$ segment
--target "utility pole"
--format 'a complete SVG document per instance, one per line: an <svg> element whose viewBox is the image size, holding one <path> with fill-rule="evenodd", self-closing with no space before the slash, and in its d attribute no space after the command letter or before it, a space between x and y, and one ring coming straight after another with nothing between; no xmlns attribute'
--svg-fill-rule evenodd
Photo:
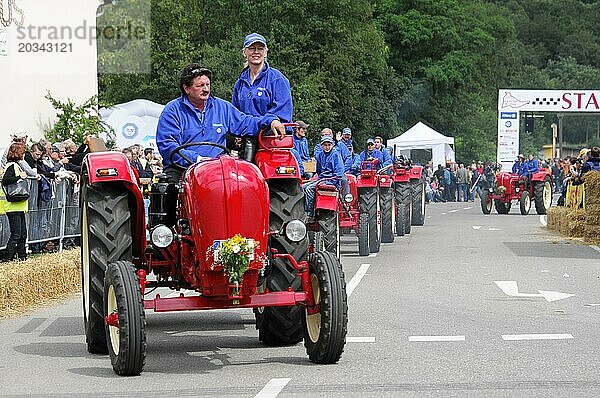
<svg viewBox="0 0 600 398"><path fill-rule="evenodd" d="M559 157L556 151L556 147L557 129L558 127L556 123L552 123L551 125L552 131L552 158L559 158Z"/></svg>
<svg viewBox="0 0 600 398"><path fill-rule="evenodd" d="M558 117L558 129L559 149L559 158L562 158L563 156L563 118L564 114L561 113L557 115Z"/></svg>

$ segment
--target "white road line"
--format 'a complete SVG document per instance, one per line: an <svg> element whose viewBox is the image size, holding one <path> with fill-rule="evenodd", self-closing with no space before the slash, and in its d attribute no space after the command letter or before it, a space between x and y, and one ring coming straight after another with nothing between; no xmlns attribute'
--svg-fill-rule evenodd
<svg viewBox="0 0 600 398"><path fill-rule="evenodd" d="M481 229L482 226L475 225L471 227L474 229L477 230Z"/></svg>
<svg viewBox="0 0 600 398"><path fill-rule="evenodd" d="M372 258L377 256L378 253L371 253L367 256L369 257L373 257Z"/></svg>
<svg viewBox="0 0 600 398"><path fill-rule="evenodd" d="M457 212L459 211L456 209L452 210L449 210L448 213L452 213Z"/></svg>
<svg viewBox="0 0 600 398"><path fill-rule="evenodd" d="M448 213L442 212L441 215L446 215Z"/></svg>
<svg viewBox="0 0 600 398"><path fill-rule="evenodd" d="M575 338L570 334L518 334L516 335L502 335L502 339L506 341L534 340L554 340L571 339Z"/></svg>
<svg viewBox="0 0 600 398"><path fill-rule="evenodd" d="M490 231L499 231L502 229L496 228L491 227L487 229Z"/></svg>
<svg viewBox="0 0 600 398"><path fill-rule="evenodd" d="M542 226L546 227L547 225L547 215L540 215L539 218L540 222L542 225Z"/></svg>
<svg viewBox="0 0 600 398"><path fill-rule="evenodd" d="M591 245L590 247L595 250L599 252L600 252L600 247L595 245Z"/></svg>
<svg viewBox="0 0 600 398"><path fill-rule="evenodd" d="M463 335L461 336L409 336L409 342L440 342L461 341L465 341L465 336Z"/></svg>
<svg viewBox="0 0 600 398"><path fill-rule="evenodd" d="M292 378L277 378L275 379L271 379L255 397L256 398L274 398L278 396L278 395L289 382Z"/></svg>
<svg viewBox="0 0 600 398"><path fill-rule="evenodd" d="M357 336L359 337L346 337L346 342L349 343L374 343L375 341L375 337L363 337Z"/></svg>
<svg viewBox="0 0 600 398"><path fill-rule="evenodd" d="M362 264L359 269L347 285L346 289L347 295L347 297L350 297L352 293L357 286L365 275L371 264Z"/></svg>
<svg viewBox="0 0 600 398"><path fill-rule="evenodd" d="M473 208L471 207L467 207L463 208L465 210L469 210Z"/></svg>

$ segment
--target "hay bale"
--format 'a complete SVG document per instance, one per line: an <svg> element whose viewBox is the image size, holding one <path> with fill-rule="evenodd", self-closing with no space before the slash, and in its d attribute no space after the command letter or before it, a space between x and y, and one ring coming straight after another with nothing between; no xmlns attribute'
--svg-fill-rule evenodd
<svg viewBox="0 0 600 398"><path fill-rule="evenodd" d="M585 174L586 200L586 207L591 206L600 206L600 172L592 171Z"/></svg>
<svg viewBox="0 0 600 398"><path fill-rule="evenodd" d="M20 314L27 310L53 299L62 298L67 295L81 290L81 271L80 249L74 249L61 252L34 256L23 262L17 261L0 264L0 318Z"/></svg>
<svg viewBox="0 0 600 398"><path fill-rule="evenodd" d="M568 213L572 210L566 207L552 207L548 209L547 216L547 227L552 230L562 232L565 224L568 218Z"/></svg>

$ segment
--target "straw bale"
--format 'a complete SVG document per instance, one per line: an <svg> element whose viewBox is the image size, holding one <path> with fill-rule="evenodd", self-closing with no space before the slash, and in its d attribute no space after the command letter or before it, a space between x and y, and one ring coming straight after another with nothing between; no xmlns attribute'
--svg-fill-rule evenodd
<svg viewBox="0 0 600 398"><path fill-rule="evenodd" d="M81 276L80 269L81 265L79 248L56 253L33 256L22 262L16 261L0 264L0 318L18 314L53 299L63 298L67 295L81 290Z"/></svg>
<svg viewBox="0 0 600 398"><path fill-rule="evenodd" d="M591 206L600 206L600 172L592 171L585 174L586 198L586 207Z"/></svg>

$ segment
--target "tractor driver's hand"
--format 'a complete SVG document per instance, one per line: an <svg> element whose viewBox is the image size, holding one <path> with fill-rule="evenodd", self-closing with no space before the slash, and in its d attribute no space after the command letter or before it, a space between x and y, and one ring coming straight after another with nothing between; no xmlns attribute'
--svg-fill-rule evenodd
<svg viewBox="0 0 600 398"><path fill-rule="evenodd" d="M273 132L275 137L284 138L286 134L285 130L285 126L278 120L273 120L271 123L271 129Z"/></svg>

